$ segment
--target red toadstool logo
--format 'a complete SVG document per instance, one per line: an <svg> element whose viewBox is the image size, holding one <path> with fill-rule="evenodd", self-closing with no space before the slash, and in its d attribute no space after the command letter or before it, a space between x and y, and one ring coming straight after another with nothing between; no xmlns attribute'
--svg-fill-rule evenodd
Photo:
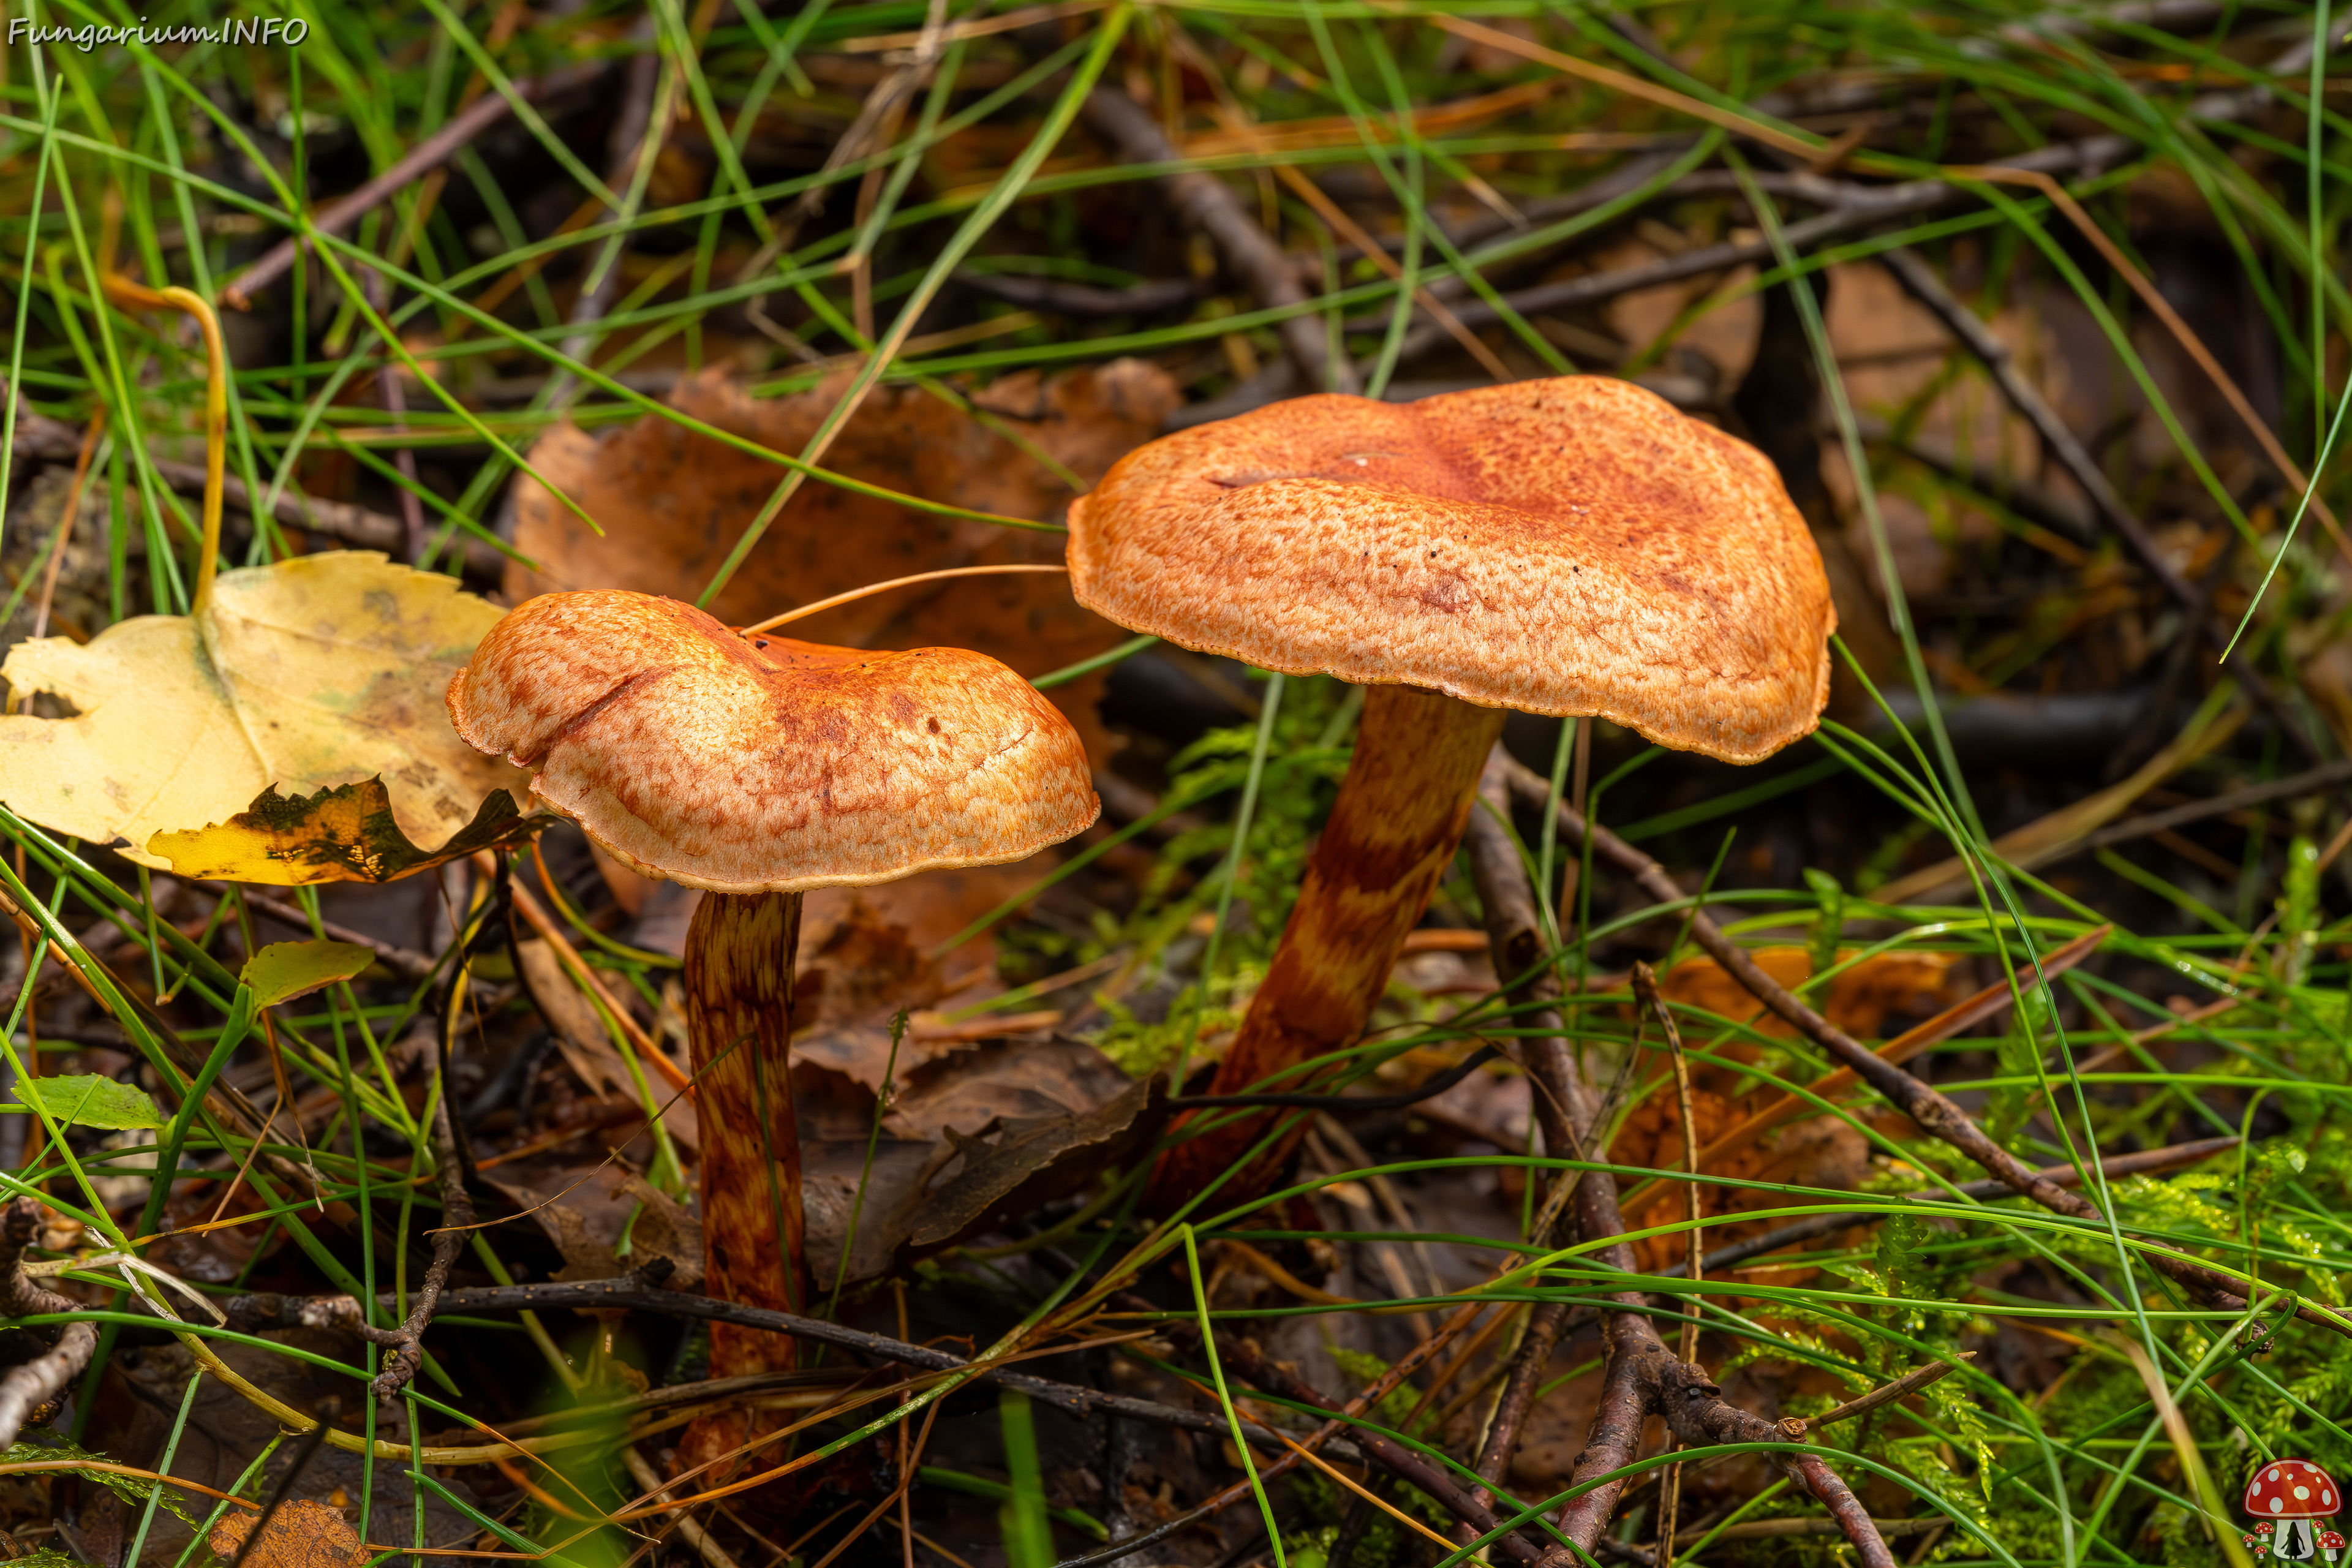
<svg viewBox="0 0 2352 1568"><path fill-rule="evenodd" d="M2305 1562L2325 1552L2328 1563L2345 1548L2345 1539L2331 1529L2321 1535L2315 1524L2337 1513L2341 1505L2340 1488L2323 1469L2305 1459L2282 1458L2262 1466L2248 1482L2243 1503L2246 1511L2263 1522L2256 1527L2261 1533L2271 1534L2275 1521L2271 1554L2284 1562Z"/></svg>

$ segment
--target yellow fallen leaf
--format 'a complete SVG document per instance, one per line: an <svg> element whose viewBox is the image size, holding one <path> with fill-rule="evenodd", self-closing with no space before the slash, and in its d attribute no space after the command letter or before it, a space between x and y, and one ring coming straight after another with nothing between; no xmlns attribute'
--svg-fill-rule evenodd
<svg viewBox="0 0 2352 1568"><path fill-rule="evenodd" d="M421 849L400 830L382 779L370 780L287 798L272 787L227 821L188 831L157 833L149 838L147 851L182 878L294 886L336 881L385 882L522 837L551 819L521 817L503 789L488 795L473 820L435 850Z"/></svg>
<svg viewBox="0 0 2352 1568"><path fill-rule="evenodd" d="M467 828L516 816L525 775L464 745L449 724L443 699L449 680L502 612L442 575L415 571L372 552L322 553L221 574L194 616L139 616L108 628L86 645L52 637L18 645L0 670L17 700L49 692L77 710L72 718L0 717L0 801L28 820L163 869L174 862L150 841L161 833L202 839L199 830L258 813L263 827L299 827L308 847L299 863L281 855L202 874L282 883L385 879L419 868ZM333 788L379 778L380 802ZM260 798L271 791L311 797L307 803Z"/></svg>

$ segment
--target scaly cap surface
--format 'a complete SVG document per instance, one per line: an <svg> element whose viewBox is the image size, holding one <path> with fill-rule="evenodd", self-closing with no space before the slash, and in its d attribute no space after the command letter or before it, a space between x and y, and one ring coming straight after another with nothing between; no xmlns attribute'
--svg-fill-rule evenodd
<svg viewBox="0 0 2352 1568"><path fill-rule="evenodd" d="M446 694L451 721L467 742L531 771L534 795L574 820L620 860L646 875L720 892L790 891L886 881L920 870L1016 860L1084 830L1099 813L1083 746L1066 717L998 660L957 647L880 652L735 634L706 613L675 600L618 590L541 595L508 614L487 636Z"/></svg>
<svg viewBox="0 0 2352 1568"><path fill-rule="evenodd" d="M1553 715L1601 715L1663 744L1741 763L1759 760L1813 730L1829 689L1828 637L1837 624L1819 552L1769 462L1757 451L1622 379L1581 376L1517 383L1395 405L1336 395L1304 397L1170 436L1130 453L1069 510L1071 584L1079 603L1128 627L1271 669L1433 689L1474 703Z"/></svg>

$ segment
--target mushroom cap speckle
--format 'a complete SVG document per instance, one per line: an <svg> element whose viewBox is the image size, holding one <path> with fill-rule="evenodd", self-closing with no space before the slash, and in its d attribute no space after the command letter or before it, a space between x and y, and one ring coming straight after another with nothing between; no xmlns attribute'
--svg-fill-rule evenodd
<svg viewBox="0 0 2352 1568"><path fill-rule="evenodd" d="M2260 1467L2249 1480L2242 1503L2246 1511L2261 1519L2330 1517L2341 1510L2341 1490L2322 1468L2304 1459L2282 1458Z"/></svg>
<svg viewBox="0 0 2352 1568"><path fill-rule="evenodd" d="M1761 454L1624 380L1575 376L1505 384L1395 405L1335 395L1303 397L1172 435L1131 452L1069 510L1071 581L1078 601L1122 626L1266 668L1436 689L1474 703L1553 715L1601 715L1663 744L1741 763L1759 760L1813 730L1827 695L1834 612L1818 550L1772 466Z"/></svg>
<svg viewBox="0 0 2352 1568"><path fill-rule="evenodd" d="M920 870L1017 860L1084 830L1100 812L1082 742L1066 717L1011 668L982 654L951 647L881 652L736 634L699 609L667 598L618 590L542 595L519 606L490 630L446 694L455 729L469 743L531 771L533 794L636 871L720 893L788 891L891 880Z"/></svg>

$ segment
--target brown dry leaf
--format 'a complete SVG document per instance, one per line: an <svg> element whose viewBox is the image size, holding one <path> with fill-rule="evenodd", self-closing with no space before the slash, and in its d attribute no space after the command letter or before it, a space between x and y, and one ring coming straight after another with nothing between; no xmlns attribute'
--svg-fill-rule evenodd
<svg viewBox="0 0 2352 1568"><path fill-rule="evenodd" d="M634 1099L634 1083L593 1004L578 988L550 944L541 938L528 938L512 945L518 972L527 994L549 1026L558 1050L580 1081L594 1094L610 1092Z"/></svg>
<svg viewBox="0 0 2352 1568"><path fill-rule="evenodd" d="M1701 1186L1702 1214L1717 1215L1758 1206L1757 1196L1739 1190L1740 1181L1787 1183L1832 1189L1851 1189L1867 1171L1867 1146L1860 1133L1835 1118L1812 1118L1786 1127L1775 1140L1752 1140L1708 1163L1707 1170L1729 1181ZM1827 999L1811 998L1831 1022L1860 1039L1877 1037L1892 1016L1936 1012L1948 1000L1952 953L1881 952L1851 966L1831 982ZM1628 1114L1611 1147L1612 1159L1653 1170L1681 1170L1687 1159L1679 1107L1663 1058L1652 1068L1646 1097ZM1709 957L1679 963L1660 983L1661 994L1671 1003L1701 1008L1768 1035L1787 1038L1793 1032ZM1699 1148L1706 1149L1778 1093L1762 1089L1734 1097L1735 1074L1695 1061L1693 1102ZM1630 1194L1629 1228L1640 1229L1675 1223L1685 1217L1685 1188L1667 1182L1652 1199ZM1767 975L1786 987L1801 985L1813 973L1806 948L1775 947L1753 950L1750 955ZM1634 1244L1641 1268L1654 1268L1682 1260L1689 1246L1685 1236L1648 1237ZM1731 1039L1716 1047L1721 1056L1751 1060L1758 1053L1754 1045ZM1738 1237L1758 1227L1713 1226L1706 1233L1710 1246ZM1684 1021L1685 1041L1699 1044L1704 1026ZM1854 956L1849 949L1838 955L1843 963Z"/></svg>
<svg viewBox="0 0 2352 1568"><path fill-rule="evenodd" d="M258 1540L247 1544L261 1517L258 1513L236 1511L214 1526L207 1542L216 1555L243 1568L355 1568L368 1558L360 1538L337 1509L323 1501L289 1499L275 1509Z"/></svg>
<svg viewBox="0 0 2352 1568"><path fill-rule="evenodd" d="M859 1280L887 1271L905 1250L934 1250L1015 1204L1031 1206L1078 1189L1153 1132L1165 1115L1160 1090L1131 1080L1093 1047L1074 1040L1023 1038L919 1052L911 1037L902 1043L895 1079L899 1091L883 1122L870 1174L865 1166L874 1096L889 1045L886 1029L863 1026L833 1034L821 1059L795 1042L795 1099L803 1138L803 1192L811 1267L819 1279L831 1280L861 1182L866 1189L847 1278Z"/></svg>
<svg viewBox="0 0 2352 1568"><path fill-rule="evenodd" d="M633 1172L611 1163L541 1157L484 1176L539 1226L566 1261L554 1277L567 1281L614 1278L659 1257L673 1264L669 1288L690 1290L701 1285L704 1260L703 1233L699 1221L683 1205ZM631 1247L625 1260L614 1251L625 1233Z"/></svg>
<svg viewBox="0 0 2352 1568"><path fill-rule="evenodd" d="M605 528L601 539L526 474L516 483L517 548L541 569L510 565L505 587L514 599L553 591L623 586L691 600L702 591L787 470L651 415L597 437L562 423L533 447L532 463ZM1041 378L1033 371L1004 376L973 397L980 417L919 388L878 387L834 442L827 467L908 494L1039 521L1057 521L1076 493L1024 441L1091 484L1124 452L1152 437L1181 395L1164 371L1139 360L1122 360ZM722 621L739 625L873 582L956 565L1060 560L1060 538L921 512L814 481L803 487L709 609ZM847 647L959 646L992 654L1022 674L1034 677L1109 648L1128 634L1076 605L1060 577L1027 574L924 585L856 602L795 626L795 635ZM671 403L698 419L778 451L798 453L835 404L848 371L807 394L760 400L716 369L680 382ZM1054 690L1099 762L1109 740L1093 714L1104 678L1096 676Z"/></svg>
<svg viewBox="0 0 2352 1568"><path fill-rule="evenodd" d="M2302 688L2315 700L2340 744L2352 744L2352 640L2338 638L2325 643L2302 667Z"/></svg>
<svg viewBox="0 0 2352 1568"><path fill-rule="evenodd" d="M1110 1100L1085 1113L1002 1122L975 1138L947 1134L964 1158L961 1172L931 1192L912 1216L908 1244L919 1251L943 1247L993 1222L999 1224L1081 1190L1104 1170L1127 1159L1150 1142L1167 1119L1165 1079L1157 1077L1135 1083Z"/></svg>
<svg viewBox="0 0 2352 1568"><path fill-rule="evenodd" d="M1748 1181L1790 1184L1838 1190L1853 1189L1868 1172L1869 1144L1860 1132L1835 1117L1815 1117L1788 1126L1770 1142L1754 1139L1706 1163L1708 1172L1729 1179L1700 1186L1701 1214L1713 1216L1792 1202L1786 1194L1744 1192L1738 1184ZM1669 1083L1654 1089L1626 1118L1610 1146L1610 1157L1623 1164L1656 1170L1682 1170L1687 1159L1677 1099ZM1693 1100L1699 1145L1703 1149L1747 1119L1754 1095L1739 1100L1695 1085ZM1654 1199L1643 1200L1626 1215L1629 1230L1672 1225L1687 1217L1685 1185L1666 1182ZM1690 1246L1686 1233L1644 1237L1633 1243L1639 1268L1653 1269L1684 1260ZM1706 1247L1719 1246L1782 1222L1710 1226L1704 1233Z"/></svg>
<svg viewBox="0 0 2352 1568"><path fill-rule="evenodd" d="M1826 1005L1817 996L1809 999L1834 1024L1858 1039L1876 1037L1890 1014L1934 1011L1943 1004L1955 955L1931 952L1892 952L1874 955L1832 979ZM1752 1024L1761 1033L1786 1038L1794 1031L1777 1017L1764 1017L1764 1005L1710 958L1693 958L1676 965L1660 983L1661 993L1668 1002L1706 1009L1733 1022ZM1813 973L1807 950L1796 946L1752 950L1750 956L1769 978L1789 988L1802 984ZM1838 954L1842 963L1854 956L1851 949Z"/></svg>

